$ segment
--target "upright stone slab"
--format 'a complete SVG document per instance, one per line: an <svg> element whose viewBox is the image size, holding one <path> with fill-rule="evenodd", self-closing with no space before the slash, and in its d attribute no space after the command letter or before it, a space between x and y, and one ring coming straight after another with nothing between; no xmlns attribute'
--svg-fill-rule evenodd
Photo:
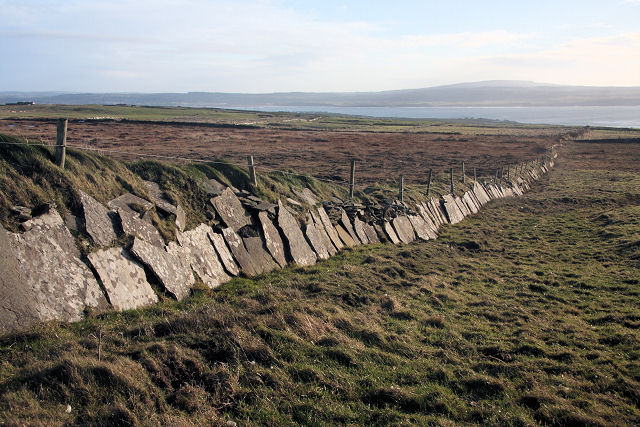
<svg viewBox="0 0 640 427"><path fill-rule="evenodd" d="M182 205L177 205L176 210L176 217L175 224L179 231L184 231L186 224L186 214L184 210L181 206Z"/></svg>
<svg viewBox="0 0 640 427"><path fill-rule="evenodd" d="M464 217L457 204L453 196L447 194L443 195L444 203L444 207L448 217L450 223L455 224L463 220Z"/></svg>
<svg viewBox="0 0 640 427"><path fill-rule="evenodd" d="M363 244L362 243L361 241L358 237L354 230L350 220L348 216L344 210L340 208L341 214L340 223L349 234L352 239L355 243L357 245Z"/></svg>
<svg viewBox="0 0 640 427"><path fill-rule="evenodd" d="M382 224L374 223L373 227L376 232L378 236L379 241L382 243L386 243L391 242L391 241L384 229L384 227Z"/></svg>
<svg viewBox="0 0 640 427"><path fill-rule="evenodd" d="M321 221L324 226L327 233L331 241L338 251L344 247L344 243L340 238L335 228L331 222L326 212L322 206L320 206L317 211Z"/></svg>
<svg viewBox="0 0 640 427"><path fill-rule="evenodd" d="M261 237L247 237L243 238L244 245L252 260L257 272L261 274L272 271L278 267L274 260L264 248L264 243Z"/></svg>
<svg viewBox="0 0 640 427"><path fill-rule="evenodd" d="M259 270L254 264L251 257L245 247L242 238L230 227L229 227L222 230L224 238L235 260L244 274L249 277L254 276L261 273Z"/></svg>
<svg viewBox="0 0 640 427"><path fill-rule="evenodd" d="M81 191L79 191L80 200L83 208L86 231L97 245L105 246L111 244L117 238L112 219L108 209L92 197Z"/></svg>
<svg viewBox="0 0 640 427"><path fill-rule="evenodd" d="M211 230L208 233L209 238L213 245L227 273L233 276L236 276L240 274L240 270L233 257L233 256L225 242L223 235L216 233Z"/></svg>
<svg viewBox="0 0 640 427"><path fill-rule="evenodd" d="M177 239L180 245L185 251L190 265L193 270L203 282L207 286L212 289L230 280L230 277L226 274L210 239L209 234L212 228L205 224L201 224L195 229L177 234Z"/></svg>
<svg viewBox="0 0 640 427"><path fill-rule="evenodd" d="M362 221L356 216L354 219L353 223L353 227L355 232L359 239L363 244L368 244L369 242L368 238L366 234L364 226L364 222Z"/></svg>
<svg viewBox="0 0 640 427"><path fill-rule="evenodd" d="M158 298L146 279L144 268L130 256L124 248L111 248L105 250L101 250L88 254L88 258L99 277L107 294L109 301L114 308L119 311L132 309L157 303Z"/></svg>
<svg viewBox="0 0 640 427"><path fill-rule="evenodd" d="M189 295L191 286L195 281L188 261L183 253L173 254L164 249L158 247L144 241L136 237L132 246L131 252L134 256L151 270L158 279L166 291L178 300L182 300Z"/></svg>
<svg viewBox="0 0 640 427"><path fill-rule="evenodd" d="M463 217L465 217L471 214L471 212L464 202L463 202L461 198L457 196L454 196L454 200L459 209L462 213Z"/></svg>
<svg viewBox="0 0 640 427"><path fill-rule="evenodd" d="M363 223L363 227L369 243L380 243L377 233L373 225L365 223Z"/></svg>
<svg viewBox="0 0 640 427"><path fill-rule="evenodd" d="M171 202L164 197L163 192L158 184L154 182L148 181L144 181L146 187L149 195L158 209L168 214L177 215L177 206L172 205Z"/></svg>
<svg viewBox="0 0 640 427"><path fill-rule="evenodd" d="M472 197L470 193L471 192L465 192L462 199L473 214L477 213L479 209Z"/></svg>
<svg viewBox="0 0 640 427"><path fill-rule="evenodd" d="M402 242L406 243L410 243L414 241L416 237L412 226L409 220L406 216L399 216L392 220L393 227L398 237Z"/></svg>
<svg viewBox="0 0 640 427"><path fill-rule="evenodd" d="M383 227L386 234L393 244L399 244L401 241L398 236L391 224L391 223L385 221Z"/></svg>
<svg viewBox="0 0 640 427"><path fill-rule="evenodd" d="M304 236L295 218L282 203L278 200L278 224L284 235L292 258L295 264L301 266L306 266L315 264L317 259L315 252L311 249Z"/></svg>
<svg viewBox="0 0 640 427"><path fill-rule="evenodd" d="M437 233L437 227L433 217L429 211L426 204L423 202L417 204L417 208L418 212L420 215L427 223L434 233Z"/></svg>
<svg viewBox="0 0 640 427"><path fill-rule="evenodd" d="M444 211L439 199L431 198L428 203L428 208L429 206L430 211L434 216L438 218L439 225L449 223L448 219Z"/></svg>
<svg viewBox="0 0 640 427"><path fill-rule="evenodd" d="M475 182L473 187L473 191L480 204L483 205L489 202L491 200L490 199L483 186L479 182Z"/></svg>
<svg viewBox="0 0 640 427"><path fill-rule="evenodd" d="M342 240L347 247L352 247L356 246L356 242L352 239L351 235L347 232L341 224L337 224L335 227L336 232L341 240Z"/></svg>
<svg viewBox="0 0 640 427"><path fill-rule="evenodd" d="M136 213L126 209L118 208L117 211L121 226L125 234L137 237L149 243L161 248L165 246L164 240L156 228L148 222L139 218Z"/></svg>
<svg viewBox="0 0 640 427"><path fill-rule="evenodd" d="M307 223L305 226L305 233L307 238L316 254L319 259L328 259L330 255L328 248L319 231L318 228L314 222L308 218Z"/></svg>
<svg viewBox="0 0 640 427"><path fill-rule="evenodd" d="M221 195L211 199L211 202L226 225L231 228L236 232L241 228L247 225L252 225L253 221L249 213L245 209L239 199L235 195L231 189L229 187L223 191Z"/></svg>
<svg viewBox="0 0 640 427"><path fill-rule="evenodd" d="M299 190L295 188L293 188L293 192L302 200L306 202L308 204L312 206L314 206L319 203L316 197L310 189L306 188L302 189L304 190Z"/></svg>
<svg viewBox="0 0 640 427"><path fill-rule="evenodd" d="M115 211L119 209L124 209L135 215L139 218L142 214L131 208L131 206L137 206L142 208L144 212L148 211L153 207L152 203L144 199L130 193L126 193L114 199L113 199L106 204L108 208Z"/></svg>
<svg viewBox="0 0 640 427"><path fill-rule="evenodd" d="M281 268L283 268L287 265L284 249L284 244L278 231L269 218L267 212L261 211L258 216L262 228L265 241L265 245L272 256Z"/></svg>
<svg viewBox="0 0 640 427"><path fill-rule="evenodd" d="M86 308L101 310L108 306L107 300L90 270L80 259L80 254L75 245L74 239L57 211L52 209L47 213L23 223L28 230L22 234L6 233L2 256L3 262L8 268L0 273L3 281L21 281L13 284L14 289L6 289L1 293L6 297L0 303L1 317L5 319L7 329L26 326L36 319L40 321L58 320L63 321L77 321L82 319ZM16 264L20 273L15 275ZM9 252L3 252L8 246ZM21 298L29 298L25 302ZM13 314L6 313L13 310Z"/></svg>
<svg viewBox="0 0 640 427"><path fill-rule="evenodd" d="M417 215L407 215L408 218L418 238L426 241L426 240L438 238L429 227L427 223L421 216Z"/></svg>
<svg viewBox="0 0 640 427"><path fill-rule="evenodd" d="M307 221L308 223L313 222L315 226L319 233L324 245L326 246L330 256L336 255L337 250L333 244L329 236L319 215L315 210L311 210L309 214L310 216Z"/></svg>

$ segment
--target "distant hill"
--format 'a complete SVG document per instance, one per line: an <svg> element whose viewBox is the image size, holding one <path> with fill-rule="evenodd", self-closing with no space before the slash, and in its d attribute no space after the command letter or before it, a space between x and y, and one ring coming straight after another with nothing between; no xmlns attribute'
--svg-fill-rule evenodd
<svg viewBox="0 0 640 427"><path fill-rule="evenodd" d="M324 93L296 92L260 94L206 92L172 93L72 93L50 92L0 92L0 103L31 101L41 104L129 104L159 106L218 107L226 108L258 106L335 106L358 107L429 106L621 106L640 105L640 87L612 87L568 86L538 83L525 81L496 81L475 82L425 88L374 92L346 92Z"/></svg>

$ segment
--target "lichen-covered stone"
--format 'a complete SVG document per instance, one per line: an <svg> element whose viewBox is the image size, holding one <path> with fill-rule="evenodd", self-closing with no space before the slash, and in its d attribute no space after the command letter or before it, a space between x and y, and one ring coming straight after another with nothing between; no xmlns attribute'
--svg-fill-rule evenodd
<svg viewBox="0 0 640 427"><path fill-rule="evenodd" d="M316 224L312 221L308 221L305 227L305 233L309 242L310 242L312 248L315 252L319 259L328 259L330 255L328 247L325 242L320 233Z"/></svg>
<svg viewBox="0 0 640 427"><path fill-rule="evenodd" d="M464 216L457 204L454 197L451 195L447 194L443 195L444 203L444 207L448 217L450 223L455 224L463 220Z"/></svg>
<svg viewBox="0 0 640 427"><path fill-rule="evenodd" d="M406 216L399 216L392 220L393 227L398 237L402 242L406 243L410 243L414 241L416 237L413 227L409 220Z"/></svg>
<svg viewBox="0 0 640 427"><path fill-rule="evenodd" d="M282 269L287 265L283 242L279 232L272 222L269 218L267 212L259 212L258 216L262 229L265 240L265 245L272 256Z"/></svg>
<svg viewBox="0 0 640 427"><path fill-rule="evenodd" d="M479 208L471 194L471 192L465 192L462 199L466 204L471 211L471 212L475 214L479 211Z"/></svg>
<svg viewBox="0 0 640 427"><path fill-rule="evenodd" d="M327 233L331 241L337 250L343 249L344 245L343 241L339 237L337 232L326 212L321 205L317 210L319 216L321 221L324 226Z"/></svg>
<svg viewBox="0 0 640 427"><path fill-rule="evenodd" d="M189 231L177 233L177 239L180 245L186 252L190 266L193 270L203 282L207 286L212 289L230 280L230 278L225 272L212 243L209 237L210 227L205 224L201 224L196 228Z"/></svg>
<svg viewBox="0 0 640 427"><path fill-rule="evenodd" d="M483 185L478 182L475 182L473 187L473 191L480 204L483 205L489 202L490 198L483 186Z"/></svg>
<svg viewBox="0 0 640 427"><path fill-rule="evenodd" d="M304 190L299 190L295 188L293 188L293 192L302 200L308 204L312 206L314 206L319 203L315 195L310 189L306 188L302 189Z"/></svg>
<svg viewBox="0 0 640 427"><path fill-rule="evenodd" d="M278 225L284 235L291 256L295 264L299 266L306 266L315 264L317 260L317 256L307 242L299 226L298 222L291 212L279 201L278 204Z"/></svg>
<svg viewBox="0 0 640 427"><path fill-rule="evenodd" d="M124 209L133 213L140 217L140 213L130 207L133 205L136 206L140 206L145 212L153 208L153 203L146 200L130 193L126 193L112 200L107 203L108 208L115 211L119 209Z"/></svg>
<svg viewBox="0 0 640 427"><path fill-rule="evenodd" d="M260 270L254 265L252 258L246 249L242 238L230 227L229 227L222 230L224 238L235 260L244 274L249 277L260 274Z"/></svg>
<svg viewBox="0 0 640 427"><path fill-rule="evenodd" d="M367 236L365 231L364 222L362 221L356 216L353 221L353 228L356 234L360 241L364 244L368 244L369 240Z"/></svg>
<svg viewBox="0 0 640 427"><path fill-rule="evenodd" d="M393 244L398 244L401 242L397 234L393 228L390 222L384 222L384 223L383 227L386 234Z"/></svg>
<svg viewBox="0 0 640 427"><path fill-rule="evenodd" d="M343 227L349 234L352 239L355 243L357 245L359 245L363 243L361 241L358 237L346 212L342 209L340 209L341 213L340 223Z"/></svg>
<svg viewBox="0 0 640 427"><path fill-rule="evenodd" d="M174 253L170 253L166 250L146 242L137 237L135 237L131 252L134 256L151 270L158 279L167 292L178 300L182 300L189 295L191 286L195 283L195 279L188 261L184 253L180 251L175 244Z"/></svg>
<svg viewBox="0 0 640 427"><path fill-rule="evenodd" d="M160 187L157 183L149 181L144 181L146 187L149 195L155 204L158 209L168 214L177 215L177 207L170 203L170 201L165 198L162 191Z"/></svg>
<svg viewBox="0 0 640 427"><path fill-rule="evenodd" d="M380 243L377 233L373 225L365 223L363 223L363 227L369 243Z"/></svg>
<svg viewBox="0 0 640 427"><path fill-rule="evenodd" d="M0 245L3 271L1 275L3 283L8 282L11 288L5 289L0 293L3 297L0 303L0 318L4 329L13 329L27 326L35 320L42 321L56 320L65 321L82 320L86 307L102 310L108 306L107 300L90 270L80 259L80 254L75 245L74 239L57 211L52 209L47 213L28 221L28 231L21 234L9 233L1 230L4 242Z"/></svg>
<svg viewBox="0 0 640 427"><path fill-rule="evenodd" d="M240 274L240 270L231 253L224 239L223 235L216 233L212 230L207 233L227 273L233 276L236 276Z"/></svg>
<svg viewBox="0 0 640 427"><path fill-rule="evenodd" d="M211 202L219 215L227 226L231 228L236 232L241 228L247 225L252 225L253 221L250 215L242 205L242 204L230 188L226 188L220 195L211 199Z"/></svg>
<svg viewBox="0 0 640 427"><path fill-rule="evenodd" d="M464 202L457 196L454 196L454 200L459 209L462 213L463 217L465 217L471 214L471 212Z"/></svg>
<svg viewBox="0 0 640 427"><path fill-rule="evenodd" d="M117 208L117 212L121 226L125 234L137 237L149 243L162 248L165 246L164 240L157 229L153 225L146 221L139 218L136 213L126 209L121 208Z"/></svg>
<svg viewBox="0 0 640 427"><path fill-rule="evenodd" d="M352 247L356 246L356 242L354 241L350 235L344 228L341 224L338 224L334 227L339 237L344 243L344 245L348 247Z"/></svg>
<svg viewBox="0 0 640 427"><path fill-rule="evenodd" d="M184 210L181 205L177 205L176 210L176 215L175 224L179 231L184 231L186 224L186 214Z"/></svg>
<svg viewBox="0 0 640 427"><path fill-rule="evenodd" d="M88 258L101 281L111 304L118 311L133 309L157 303L158 298L146 279L144 268L130 256L124 248L112 248L104 250L100 250L89 254Z"/></svg>
<svg viewBox="0 0 640 427"><path fill-rule="evenodd" d="M421 216L417 215L407 215L409 220L414 229L415 233L419 239L425 240L434 239L438 237L430 228L427 222Z"/></svg>
<svg viewBox="0 0 640 427"><path fill-rule="evenodd" d="M104 246L111 244L117 237L114 227L113 220L108 209L92 197L81 191L78 191L84 214L85 227L87 232L96 244Z"/></svg>
<svg viewBox="0 0 640 427"><path fill-rule="evenodd" d="M331 240L317 211L313 210L309 214L310 216L307 222L313 222L315 225L319 233L321 238L326 246L330 256L336 255L337 250Z"/></svg>
<svg viewBox="0 0 640 427"><path fill-rule="evenodd" d="M270 254L265 250L264 243L261 237L246 237L242 239L246 249L258 274L269 272L277 268L278 266Z"/></svg>

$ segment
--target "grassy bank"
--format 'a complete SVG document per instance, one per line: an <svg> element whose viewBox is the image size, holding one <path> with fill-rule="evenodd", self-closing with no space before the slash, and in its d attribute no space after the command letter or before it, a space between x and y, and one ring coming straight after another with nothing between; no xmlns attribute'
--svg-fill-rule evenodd
<svg viewBox="0 0 640 427"><path fill-rule="evenodd" d="M70 325L50 324L0 338L0 419L6 422L55 424L76 423L119 423L132 425L225 423L229 419L241 424L414 424L603 425L640 423L640 310L638 306L640 268L640 174L615 167L628 161L609 148L591 145L567 147L556 169L522 198L495 203L456 226L444 227L439 240L402 246L375 245L348 251L310 268L284 270L250 280L236 279L213 292L201 293L181 303L167 302L148 309L106 315Z"/></svg>

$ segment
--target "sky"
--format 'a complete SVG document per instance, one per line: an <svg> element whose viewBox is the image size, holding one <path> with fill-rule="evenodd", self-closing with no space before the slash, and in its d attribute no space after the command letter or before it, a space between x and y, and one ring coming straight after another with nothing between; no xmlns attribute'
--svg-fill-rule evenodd
<svg viewBox="0 0 640 427"><path fill-rule="evenodd" d="M640 0L510 0L386 1L285 0L0 0L0 91L135 92L186 92L193 91L259 93L299 91L312 92L393 90L488 80L523 80L559 84L609 86L640 86Z"/></svg>

